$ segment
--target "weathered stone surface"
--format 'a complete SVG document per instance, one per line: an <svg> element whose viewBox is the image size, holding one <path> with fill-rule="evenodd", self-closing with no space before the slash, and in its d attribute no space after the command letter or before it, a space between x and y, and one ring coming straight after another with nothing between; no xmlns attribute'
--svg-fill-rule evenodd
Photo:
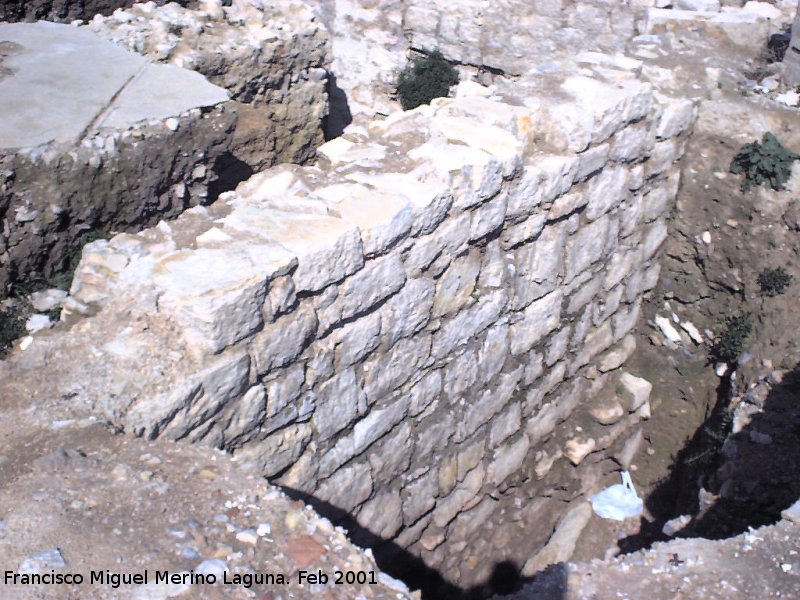
<svg viewBox="0 0 800 600"><path fill-rule="evenodd" d="M441 317L458 311L470 302L481 264L481 257L479 252L473 251L455 259L436 283L436 293L433 306L433 317Z"/></svg>
<svg viewBox="0 0 800 600"><path fill-rule="evenodd" d="M521 437L498 448L494 453L494 457L487 469L487 480L495 485L499 485L520 468L526 457L530 446L530 439L524 433Z"/></svg>
<svg viewBox="0 0 800 600"><path fill-rule="evenodd" d="M515 259L516 271L514 281L514 293L511 304L513 309L521 309L527 306L533 301L549 293L555 289L557 284L557 277L561 269L564 245L566 240L566 228L562 226L556 226L545 229L536 240L523 246L515 252Z"/></svg>
<svg viewBox="0 0 800 600"><path fill-rule="evenodd" d="M298 357L315 333L317 325L316 316L313 311L307 308L303 308L279 318L274 324L266 326L263 330L254 337L251 343L251 351L255 361L258 374L264 374L274 368L286 365Z"/></svg>
<svg viewBox="0 0 800 600"><path fill-rule="evenodd" d="M561 317L562 294L560 290L556 290L529 305L522 313L522 319L510 326L510 347L512 354L517 355L525 353L549 333L558 327Z"/></svg>
<svg viewBox="0 0 800 600"><path fill-rule="evenodd" d="M355 373L352 369L348 369L322 385L317 392L317 408L312 421L317 431L319 440L325 441L343 429L359 416L366 412L366 396L359 388L356 383Z"/></svg>
<svg viewBox="0 0 800 600"><path fill-rule="evenodd" d="M652 384L643 378L637 377L626 372L622 372L619 377L619 382L623 389L622 399L624 400L625 408L631 412L635 411L641 407L649 399L652 388Z"/></svg>
<svg viewBox="0 0 800 600"><path fill-rule="evenodd" d="M591 505L584 500L579 500L576 506L571 509L566 513L557 526L555 531L545 546L525 563L522 570L524 576L530 577L550 565L568 561L573 553L579 537L591 518L592 512Z"/></svg>
<svg viewBox="0 0 800 600"><path fill-rule="evenodd" d="M610 228L610 219L605 216L581 229L567 240L566 249L566 268L565 281L570 281L602 257L606 248L607 238Z"/></svg>

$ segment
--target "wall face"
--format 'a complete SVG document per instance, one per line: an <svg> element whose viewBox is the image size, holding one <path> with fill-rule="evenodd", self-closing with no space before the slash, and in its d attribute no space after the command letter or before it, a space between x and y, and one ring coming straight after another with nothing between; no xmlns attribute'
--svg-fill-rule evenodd
<svg viewBox="0 0 800 600"><path fill-rule="evenodd" d="M191 209L170 224L86 246L65 313L67 320L100 307L98 315L77 321L68 334L39 338L9 361L7 374L30 395L68 393L74 406L97 412L133 434L212 444L256 464L266 476L354 515L364 528L413 552L463 586L485 580L495 559L523 560L544 543L569 500L596 489L611 454L624 464L635 447L641 406L619 404L607 385L631 351L641 296L658 278L657 250L666 236L665 216L678 186L674 162L682 156L682 134L694 119L691 101L656 100L650 87L630 73L604 65L605 84L585 75L544 81L555 93L498 101L471 83L460 86L459 97L397 115L323 145L316 167L283 166L260 173L211 206ZM63 366L44 387L34 374L68 350L74 370Z"/></svg>

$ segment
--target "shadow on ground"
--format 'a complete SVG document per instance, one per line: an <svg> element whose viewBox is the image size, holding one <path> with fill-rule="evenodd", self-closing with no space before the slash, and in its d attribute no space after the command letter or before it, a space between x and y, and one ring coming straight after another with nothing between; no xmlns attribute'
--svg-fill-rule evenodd
<svg viewBox="0 0 800 600"><path fill-rule="evenodd" d="M757 527L780 521L780 512L800 498L800 364L783 376L782 381L772 386L763 404L763 412L756 413L750 422L738 432L731 435L732 413L727 410L731 391L729 379L724 379L718 390L717 404L707 419L677 455L669 474L644 501L654 520L642 520L640 533L620 540L619 547L624 554L649 547L653 542L670 539L660 531L664 522L680 515L696 515L676 536L681 537L728 538ZM700 506L698 495L701 487L712 502L709 506ZM740 391L743 395L741 402L755 401L750 395Z"/></svg>
<svg viewBox="0 0 800 600"><path fill-rule="evenodd" d="M541 588L547 590L544 596L536 594L529 598L546 598L550 600L561 600L566 589L566 569L561 565L554 565L533 578L525 578L520 575L520 566L508 561L496 562L489 580L480 585L468 588L462 588L447 581L440 572L426 565L421 559L392 541L381 538L360 525L352 515L331 504L290 488L283 488L284 492L292 498L302 500L311 506L321 515L347 530L349 538L357 545L371 549L381 570L395 578L402 580L412 590L421 590L423 600L476 600L515 593L530 582L539 583Z"/></svg>

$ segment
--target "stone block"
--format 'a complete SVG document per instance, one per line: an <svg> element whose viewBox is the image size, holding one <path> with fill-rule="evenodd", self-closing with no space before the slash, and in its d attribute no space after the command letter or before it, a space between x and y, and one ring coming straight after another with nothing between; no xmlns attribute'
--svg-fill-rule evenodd
<svg viewBox="0 0 800 600"><path fill-rule="evenodd" d="M326 441L352 423L359 415L363 415L367 409L366 396L357 384L353 369L348 369L320 386L317 392L317 407L312 422L317 432L318 441Z"/></svg>
<svg viewBox="0 0 800 600"><path fill-rule="evenodd" d="M528 451L530 447L530 440L526 434L522 434L519 438L500 447L495 450L493 459L487 468L486 479L491 485L498 486L504 482L508 477L517 472L526 459Z"/></svg>
<svg viewBox="0 0 800 600"><path fill-rule="evenodd" d="M553 225L545 228L537 239L517 249L514 253L514 264L516 268L514 275L514 292L510 304L512 309L518 310L527 306L533 301L538 299L555 290L562 265L564 248L567 236L566 227L559 225Z"/></svg>
<svg viewBox="0 0 800 600"><path fill-rule="evenodd" d="M510 326L510 347L512 355L520 355L527 352L537 343L559 326L561 319L562 291L556 290L546 296L530 304L526 309L521 312L522 318Z"/></svg>
<svg viewBox="0 0 800 600"><path fill-rule="evenodd" d="M301 307L296 310L280 318L272 324L265 326L252 340L250 346L258 374L263 375L267 373L272 369L285 366L297 358L313 338L316 332L318 322L314 311L307 307Z"/></svg>

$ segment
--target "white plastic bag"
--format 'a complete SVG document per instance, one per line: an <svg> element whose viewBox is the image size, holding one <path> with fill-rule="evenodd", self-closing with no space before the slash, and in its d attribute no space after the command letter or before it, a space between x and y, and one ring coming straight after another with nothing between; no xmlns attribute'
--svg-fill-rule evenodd
<svg viewBox="0 0 800 600"><path fill-rule="evenodd" d="M622 483L610 486L591 497L592 510L602 518L620 521L640 515L643 510L643 501L638 496L634 488L630 475L628 471L621 471Z"/></svg>

